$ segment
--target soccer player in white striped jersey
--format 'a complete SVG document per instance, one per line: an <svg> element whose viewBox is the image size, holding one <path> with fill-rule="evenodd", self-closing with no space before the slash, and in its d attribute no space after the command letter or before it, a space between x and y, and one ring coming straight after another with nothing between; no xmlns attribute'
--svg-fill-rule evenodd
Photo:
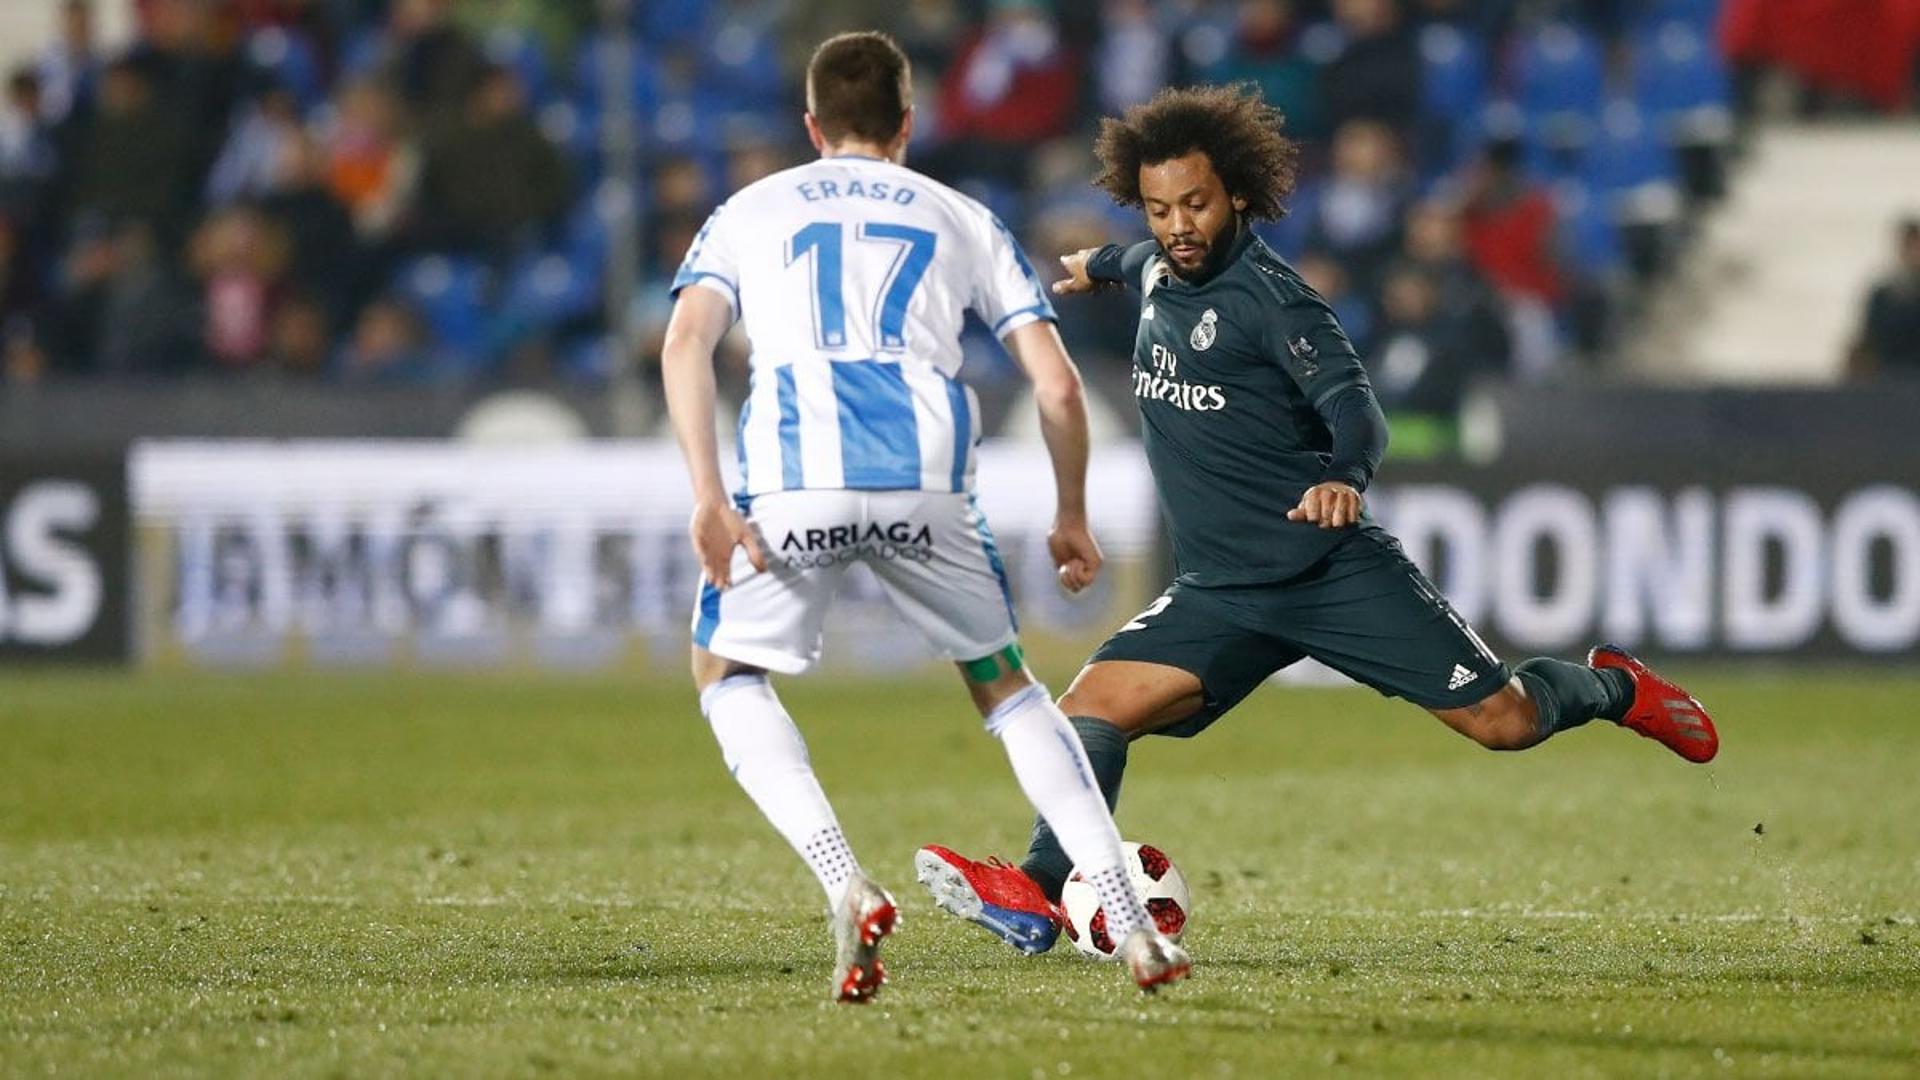
<svg viewBox="0 0 1920 1080"><path fill-rule="evenodd" d="M856 32L824 41L808 64L806 128L821 158L750 184L716 210L694 242L677 277L662 365L670 415L689 467L696 503L690 534L706 578L694 611L692 667L702 706L734 778L816 875L827 896L838 951L832 996L848 1003L869 1001L886 978L877 950L898 919L894 900L862 872L809 765L805 743L769 683L768 674L798 675L818 661L823 618L849 565L868 564L902 616L958 667L989 732L1000 738L1023 790L1097 888L1133 979L1145 990L1186 977L1188 957L1148 921L1124 867L1120 839L1072 727L1023 664L1005 572L971 490L979 409L958 376L962 319L970 308L1000 337L1033 383L1056 486L1057 511L1048 546L1066 588L1083 589L1100 570L1101 553L1087 525L1084 490L1088 440L1080 377L1060 342L1046 290L1006 229L980 204L900 164L912 127L909 64L891 38ZM750 393L738 426L740 490L724 491L714 426L713 352L734 321L743 321L752 352Z"/></svg>

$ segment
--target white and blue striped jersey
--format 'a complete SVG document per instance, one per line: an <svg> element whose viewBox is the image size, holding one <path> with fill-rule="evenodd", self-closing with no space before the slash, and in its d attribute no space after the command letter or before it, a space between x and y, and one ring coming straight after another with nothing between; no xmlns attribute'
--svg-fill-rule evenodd
<svg viewBox="0 0 1920 1080"><path fill-rule="evenodd" d="M744 325L751 349L751 389L739 421L738 446L743 496L795 489L970 491L979 408L958 378L964 315L971 308L998 338L1031 321L1056 318L1045 288L1006 227L979 202L900 165L865 157L841 156L813 161L754 182L714 211L690 248L671 289L702 285L725 296Z"/></svg>

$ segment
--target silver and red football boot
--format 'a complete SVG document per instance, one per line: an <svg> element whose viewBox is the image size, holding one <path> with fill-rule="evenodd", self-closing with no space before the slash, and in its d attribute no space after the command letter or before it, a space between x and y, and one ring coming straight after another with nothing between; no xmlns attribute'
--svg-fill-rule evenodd
<svg viewBox="0 0 1920 1080"><path fill-rule="evenodd" d="M1191 972L1190 958L1182 948L1149 926L1140 926L1133 930L1121 944L1115 955L1126 964L1133 981L1145 992L1154 993L1161 987L1184 980Z"/></svg>
<svg viewBox="0 0 1920 1080"><path fill-rule="evenodd" d="M898 925L898 909L892 897L863 874L856 872L849 881L840 908L834 913L833 924L837 955L832 991L833 998L841 1003L863 1004L871 1001L886 981L886 972L878 952L882 942Z"/></svg>

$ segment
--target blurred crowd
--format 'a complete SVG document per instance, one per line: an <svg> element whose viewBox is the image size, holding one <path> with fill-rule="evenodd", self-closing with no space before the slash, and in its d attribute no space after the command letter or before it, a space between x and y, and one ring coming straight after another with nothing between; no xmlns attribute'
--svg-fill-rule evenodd
<svg viewBox="0 0 1920 1080"><path fill-rule="evenodd" d="M584 24L590 4L566 18L564 3L333 2L329 0L137 0L135 42L109 56L97 44L95 4L71 0L62 7L61 32L33 64L10 73L0 128L0 320L6 375L17 381L54 373L133 375L258 371L338 381L416 381L473 377L510 352L510 343L458 337L455 325L435 326L433 300L461 287L460 267L475 259L504 282L523 274L577 197L579 177L563 150L540 127L517 49L538 53L538 9L563 35ZM475 308L470 334L512 332ZM501 296L471 296L497 317ZM495 32L508 34L501 53L484 45Z"/></svg>
<svg viewBox="0 0 1920 1080"><path fill-rule="evenodd" d="M1475 377L1542 378L1604 351L1686 237L1693 212L1719 195L1738 115L1717 0L635 0L624 35L609 35L599 0L136 0L138 40L109 56L96 41L93 4L70 0L57 38L8 80L0 128L0 327L6 375L255 372L352 384L607 379L627 349L651 363L670 303L665 284L709 210L738 186L805 158L799 79L811 43L842 28L873 25L893 32L915 62L917 123L910 163L983 199L1021 235L1036 257L1145 235L1137 215L1115 209L1090 187L1092 126L1171 83L1248 81L1283 110L1307 153L1291 215L1262 231L1332 302L1366 355L1388 409L1447 414ZM1092 374L1129 354L1132 322L1109 296L1066 308L1062 328ZM625 115L637 144L637 176L617 176L607 153L610 118ZM976 332L969 377L992 382L1006 361ZM631 214L641 242L629 255L616 241ZM609 303L610 283L638 282Z"/></svg>

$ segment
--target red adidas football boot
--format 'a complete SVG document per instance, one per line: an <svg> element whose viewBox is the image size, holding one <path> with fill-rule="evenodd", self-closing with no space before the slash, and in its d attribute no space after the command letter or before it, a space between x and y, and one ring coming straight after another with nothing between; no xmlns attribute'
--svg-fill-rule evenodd
<svg viewBox="0 0 1920 1080"><path fill-rule="evenodd" d="M941 910L974 923L1028 956L1048 951L1057 940L1062 919L1039 885L1022 870L993 857L984 862L972 860L942 846L930 845L919 850L915 857L916 875Z"/></svg>
<svg viewBox="0 0 1920 1080"><path fill-rule="evenodd" d="M1676 684L1658 675L1624 649L1610 645L1599 645L1590 651L1586 663L1594 669L1613 668L1626 672L1633 681L1634 700L1619 723L1641 735L1656 740L1688 761L1705 764L1716 756L1719 743L1716 730L1710 717L1700 702Z"/></svg>

